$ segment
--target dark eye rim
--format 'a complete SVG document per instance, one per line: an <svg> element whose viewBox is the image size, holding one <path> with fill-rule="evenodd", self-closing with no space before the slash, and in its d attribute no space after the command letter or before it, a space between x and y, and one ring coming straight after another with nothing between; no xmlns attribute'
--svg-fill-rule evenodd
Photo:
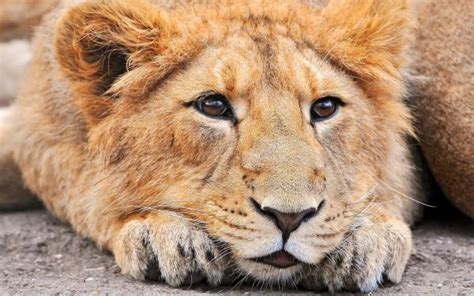
<svg viewBox="0 0 474 296"><path fill-rule="evenodd" d="M208 118L224 120L229 120L233 122L234 124L236 123L236 119L234 110L228 100L227 97L217 92L212 91L208 91L201 94L192 102L192 106L200 113ZM219 98L225 105L227 109L227 111L223 114L225 115L217 116L213 116L207 113L202 110L202 105L201 105L204 100L214 96Z"/></svg>
<svg viewBox="0 0 474 296"><path fill-rule="evenodd" d="M345 106L346 105L343 100L339 97L334 95L326 95L328 96L323 96L316 99L312 102L310 109L310 115L311 121L312 123L325 121L330 119L332 118L339 113L341 107ZM313 117L313 112L312 110L314 105L318 102L324 100L326 100L329 99L335 102L336 106L336 108L334 112L330 115L326 117L321 117L319 118Z"/></svg>

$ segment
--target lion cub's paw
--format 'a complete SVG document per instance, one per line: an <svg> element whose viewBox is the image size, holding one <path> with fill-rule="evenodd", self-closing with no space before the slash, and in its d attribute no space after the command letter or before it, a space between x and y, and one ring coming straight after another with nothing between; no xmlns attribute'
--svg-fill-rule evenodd
<svg viewBox="0 0 474 296"><path fill-rule="evenodd" d="M209 284L216 285L221 281L225 265L223 256L220 255L217 247L208 235L183 217L171 212L165 212L157 214L149 215L145 218L137 218L124 224L113 244L113 252L123 274L130 275L134 278L142 280L163 280L171 286L189 285L197 283L206 278Z"/></svg>
<svg viewBox="0 0 474 296"><path fill-rule="evenodd" d="M341 243L338 247L316 266L308 267L308 276L301 283L308 289L315 290L328 289L332 292L343 290L369 292L375 290L383 280L384 275L392 282L397 283L401 281L404 270L412 251L412 243L411 232L406 223L393 219L381 222L362 221Z"/></svg>

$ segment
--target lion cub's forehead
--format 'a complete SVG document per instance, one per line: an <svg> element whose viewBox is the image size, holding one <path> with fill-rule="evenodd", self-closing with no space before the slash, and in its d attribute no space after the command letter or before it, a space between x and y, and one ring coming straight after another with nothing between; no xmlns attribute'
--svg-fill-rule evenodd
<svg viewBox="0 0 474 296"><path fill-rule="evenodd" d="M332 66L313 50L286 37L287 36L240 32L232 35L225 39L222 43L211 48L204 54L203 61L198 61L207 65L207 75L204 76L208 84L217 91L229 94L230 99L239 98L250 100L261 94L277 94L286 95L286 99L311 100L322 94L336 92L349 93L353 91L350 79Z"/></svg>

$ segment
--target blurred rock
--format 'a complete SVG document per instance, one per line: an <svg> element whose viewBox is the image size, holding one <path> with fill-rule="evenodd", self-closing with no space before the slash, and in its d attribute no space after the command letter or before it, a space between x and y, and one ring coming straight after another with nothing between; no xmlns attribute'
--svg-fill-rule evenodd
<svg viewBox="0 0 474 296"><path fill-rule="evenodd" d="M45 14L57 5L58 0L0 0L0 41L4 41L12 39L26 38L32 35L34 26L38 25Z"/></svg>
<svg viewBox="0 0 474 296"><path fill-rule="evenodd" d="M13 40L8 42L0 43L0 106L5 106L16 97L19 87L28 65L32 57L32 52L30 44L28 40Z"/></svg>

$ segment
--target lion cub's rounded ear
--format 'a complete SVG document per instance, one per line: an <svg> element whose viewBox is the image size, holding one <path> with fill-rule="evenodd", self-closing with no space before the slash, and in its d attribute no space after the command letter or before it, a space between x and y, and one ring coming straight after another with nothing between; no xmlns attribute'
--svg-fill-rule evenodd
<svg viewBox="0 0 474 296"><path fill-rule="evenodd" d="M404 52L411 41L412 14L407 0L332 0L321 12L322 20L321 24L322 28L316 28L317 32L316 36L323 51L335 62L350 72L371 83L375 81L384 82L385 87L397 89L399 84L400 75L399 71L404 62Z"/></svg>
<svg viewBox="0 0 474 296"><path fill-rule="evenodd" d="M74 89L79 95L89 99L77 102L94 116L105 116L112 101L104 96L118 78L132 69L152 60L163 50L162 43L164 35L169 36L173 26L168 24L163 12L141 1L112 1L90 1L72 8L58 23L55 34L55 45L56 57L62 70L71 82Z"/></svg>

